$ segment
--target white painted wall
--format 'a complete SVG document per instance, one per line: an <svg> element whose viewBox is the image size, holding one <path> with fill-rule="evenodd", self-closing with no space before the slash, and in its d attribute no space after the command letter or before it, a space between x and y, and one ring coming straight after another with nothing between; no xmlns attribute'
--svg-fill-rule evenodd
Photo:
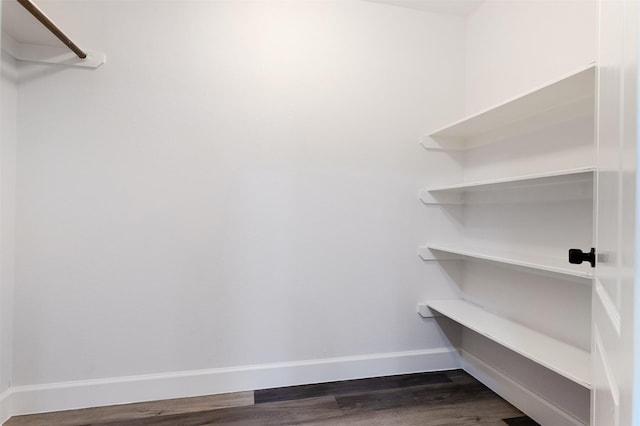
<svg viewBox="0 0 640 426"><path fill-rule="evenodd" d="M107 64L94 72L21 63L18 111L17 266L16 270L14 383L17 393L34 390L23 386L234 367L358 356L384 360L365 371L335 368L323 379L388 374L410 368L397 358L417 356L413 369L456 367L455 357L436 363L430 353L451 346L434 321L420 319L415 312L416 301L454 296L449 276L437 266L419 261L415 249L424 241L452 231L443 211L424 207L416 200L420 188L435 180L447 180L461 173L455 160L427 156L417 143L420 133L462 115L464 107L465 20L367 2L153 2L51 2L46 4L48 14L89 48L107 52ZM267 386L309 380L295 376L261 380L258 373L252 379L228 388ZM20 411L44 409L42 405L26 403ZM146 399L150 394L125 395L125 399ZM184 395L192 391L183 387L172 391ZM114 402L106 397L90 404Z"/></svg>
<svg viewBox="0 0 640 426"><path fill-rule="evenodd" d="M17 128L17 73L15 61L3 53L0 62L0 208L0 419L5 418L8 411L8 402L6 396L11 385L13 350L13 305L14 275L15 189Z"/></svg>
<svg viewBox="0 0 640 426"><path fill-rule="evenodd" d="M480 111L572 72L596 60L597 54L597 2L593 0L552 1L546 0L485 0L467 19L466 112L470 114Z"/></svg>

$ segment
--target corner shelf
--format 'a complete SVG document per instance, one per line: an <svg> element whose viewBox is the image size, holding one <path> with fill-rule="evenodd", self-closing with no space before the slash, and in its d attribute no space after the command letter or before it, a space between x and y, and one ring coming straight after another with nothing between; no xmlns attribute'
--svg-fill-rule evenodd
<svg viewBox="0 0 640 426"><path fill-rule="evenodd" d="M466 150L488 141L481 136L500 130L508 133L518 130L564 121L593 113L594 109L596 65L592 63L587 66L571 74L543 86L437 130L424 137L421 143L426 149L447 150Z"/></svg>
<svg viewBox="0 0 640 426"><path fill-rule="evenodd" d="M439 300L427 302L428 307L501 345L525 357L586 388L591 389L590 369L591 365L590 353L543 334L512 321L491 313L465 300L458 299L456 300Z"/></svg>
<svg viewBox="0 0 640 426"><path fill-rule="evenodd" d="M511 265L568 276L576 277L588 280L593 279L593 272L588 270L580 269L579 265L574 268L565 260L529 255L521 257L515 256L511 252L480 249L462 246L450 246L435 244L429 244L419 248L419 256L424 260L447 260L463 258L469 258ZM433 251L443 253L445 257L439 257L437 253L434 254Z"/></svg>

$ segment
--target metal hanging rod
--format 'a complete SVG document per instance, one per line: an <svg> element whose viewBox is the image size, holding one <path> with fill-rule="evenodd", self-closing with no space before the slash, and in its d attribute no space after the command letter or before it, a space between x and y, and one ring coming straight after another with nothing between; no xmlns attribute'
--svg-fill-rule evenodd
<svg viewBox="0 0 640 426"><path fill-rule="evenodd" d="M16 0L37 19L51 32L81 59L85 59L88 55L82 50L61 31L31 0Z"/></svg>

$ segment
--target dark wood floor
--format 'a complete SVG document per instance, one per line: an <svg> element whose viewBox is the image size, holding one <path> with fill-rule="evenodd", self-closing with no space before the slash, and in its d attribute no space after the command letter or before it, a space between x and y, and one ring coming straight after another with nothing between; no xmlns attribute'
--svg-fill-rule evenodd
<svg viewBox="0 0 640 426"><path fill-rule="evenodd" d="M492 426L536 426L537 424L462 370L444 372L426 373L336 382L218 395L50 413L15 417L6 422L4 426L68 426L91 425L107 426L124 425L188 426L219 425L251 426L276 425L349 425L386 426L390 425L453 426L475 425Z"/></svg>

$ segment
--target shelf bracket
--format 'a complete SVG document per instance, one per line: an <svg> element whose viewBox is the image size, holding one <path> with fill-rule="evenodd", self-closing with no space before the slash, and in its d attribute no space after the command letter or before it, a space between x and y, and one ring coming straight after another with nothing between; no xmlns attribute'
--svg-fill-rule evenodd
<svg viewBox="0 0 640 426"><path fill-rule="evenodd" d="M424 261L444 261L461 260L460 256L439 252L436 254L430 249L428 245L418 247L418 256Z"/></svg>
<svg viewBox="0 0 640 426"><path fill-rule="evenodd" d="M17 60L73 67L95 69L106 63L106 56L103 52L91 51L86 51L86 58L82 59L77 56L72 52L65 48L60 47L39 45L21 43L3 31L2 36L2 49Z"/></svg>
<svg viewBox="0 0 640 426"><path fill-rule="evenodd" d="M421 317L426 318L440 317L443 316L442 314L429 308L428 303L429 302L421 302L423 303L418 303L416 308L417 312Z"/></svg>
<svg viewBox="0 0 640 426"><path fill-rule="evenodd" d="M427 190L423 190L419 192L419 197L422 202L427 205L460 205L464 204L464 194L461 192L452 193L454 192L434 192Z"/></svg>
<svg viewBox="0 0 640 426"><path fill-rule="evenodd" d="M428 135L424 135L420 137L420 144L425 150L430 151L464 151L465 149L463 141L447 141L446 144L442 144L437 141L433 138Z"/></svg>

